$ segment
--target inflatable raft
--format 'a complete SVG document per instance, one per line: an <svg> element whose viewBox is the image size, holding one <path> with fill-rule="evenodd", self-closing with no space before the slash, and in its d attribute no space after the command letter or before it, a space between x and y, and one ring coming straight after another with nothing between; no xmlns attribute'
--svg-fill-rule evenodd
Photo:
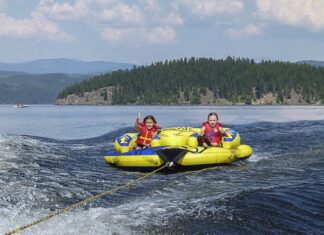
<svg viewBox="0 0 324 235"><path fill-rule="evenodd" d="M217 165L222 165L229 164L235 161L247 158L252 155L253 151L249 145L240 145L240 137L237 131L227 128L223 128L230 132L231 136L222 138L222 147L210 147L206 148L198 146L197 136L200 129L189 127L177 127L162 129L160 133L152 140L150 148L132 150L139 133L127 133L117 138L114 143L115 150L108 152L104 158L106 162L112 166L127 170L138 171L151 171L171 162L172 167L166 168L174 170L189 170L200 169Z"/></svg>

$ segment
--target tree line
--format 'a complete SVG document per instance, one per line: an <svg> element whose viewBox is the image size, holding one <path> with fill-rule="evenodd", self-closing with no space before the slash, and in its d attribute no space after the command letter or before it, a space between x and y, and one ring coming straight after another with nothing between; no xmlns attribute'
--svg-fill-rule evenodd
<svg viewBox="0 0 324 235"><path fill-rule="evenodd" d="M301 94L306 102L310 104L318 102L324 103L324 67L315 67L310 65L276 61L262 61L257 63L252 59L228 57L226 59L198 58L193 57L154 63L148 66L135 66L133 69L116 71L105 74L68 86L59 93L58 98L65 98L70 94L76 94L82 96L84 92L94 91L100 88L112 86L113 88L112 104L177 104L182 103L195 104L199 104L202 96L206 95L208 90L214 94L215 99L219 98L223 98L235 103L242 103L249 104L269 93L276 95L276 103L283 104L291 95L293 89L297 94Z"/></svg>

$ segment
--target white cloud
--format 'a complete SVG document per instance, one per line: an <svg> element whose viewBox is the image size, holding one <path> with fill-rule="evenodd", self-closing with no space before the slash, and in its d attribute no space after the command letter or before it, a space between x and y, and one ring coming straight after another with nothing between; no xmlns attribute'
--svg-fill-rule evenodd
<svg viewBox="0 0 324 235"><path fill-rule="evenodd" d="M158 27L151 29L147 34L148 42L152 44L168 44L173 43L175 42L176 34L175 30L173 28L169 27Z"/></svg>
<svg viewBox="0 0 324 235"><path fill-rule="evenodd" d="M240 29L229 29L224 33L227 35L232 38L239 38L247 36L253 36L262 35L262 31L261 28L253 24L250 24Z"/></svg>
<svg viewBox="0 0 324 235"><path fill-rule="evenodd" d="M107 41L118 43L125 43L125 42L133 44L133 45L138 44L147 44L145 43L154 44L166 44L175 43L176 33L174 29L170 27L163 27L147 28L141 27L139 28L105 28L102 33L102 38Z"/></svg>
<svg viewBox="0 0 324 235"><path fill-rule="evenodd" d="M62 41L70 41L74 38L72 36L62 31L58 25L45 19L41 14L34 12L29 19L16 19L0 13L0 36L10 37L27 38L46 38L51 40Z"/></svg>
<svg viewBox="0 0 324 235"><path fill-rule="evenodd" d="M208 17L215 16L221 14L235 14L240 12L244 9L244 5L242 1L243 0L177 0L176 3L181 6L184 6L190 9L191 12L198 16L203 17Z"/></svg>
<svg viewBox="0 0 324 235"><path fill-rule="evenodd" d="M320 31L324 29L324 0L256 0L257 8L257 12L260 17L267 19L271 19L288 25L301 26L309 28L314 31Z"/></svg>
<svg viewBox="0 0 324 235"><path fill-rule="evenodd" d="M90 2L87 0L76 0L74 4L72 6L71 4L67 2L59 3L48 0L41 0L38 6L35 11L46 16L56 20L76 20L88 14L90 10L90 5L89 7Z"/></svg>
<svg viewBox="0 0 324 235"><path fill-rule="evenodd" d="M102 20L107 21L121 21L127 23L143 23L144 21L144 17L141 12L140 8L136 5L134 5L134 4L130 6L122 2L108 9L104 9L101 13L100 15Z"/></svg>
<svg viewBox="0 0 324 235"><path fill-rule="evenodd" d="M122 1L119 0L83 0L88 3L92 3L103 7L108 6L114 4L116 4Z"/></svg>
<svg viewBox="0 0 324 235"><path fill-rule="evenodd" d="M176 26L183 25L185 21L183 17L180 15L179 10L174 7L172 1L169 5L170 9L169 11L168 6L166 3L163 7L158 1L159 0L139 0L139 3L141 3L141 8L144 9L144 12L149 20L150 21L145 23L147 24L151 24L167 26Z"/></svg>
<svg viewBox="0 0 324 235"><path fill-rule="evenodd" d="M90 22L89 25L96 28L104 39L110 41L132 41L126 40L122 37L134 38L137 44L147 43L156 44L174 43L176 36L175 29L171 26L178 26L183 24L184 20L177 11L171 9L167 11L168 4L162 3L157 0L137 0L132 4L126 4L126 1L118 0L75 0L71 1L65 0L61 1L51 0L39 0L39 3L31 13L31 17L24 19L13 18L4 13L1 17L0 24L0 36L6 36L22 38L47 38L51 40L71 40L72 36L62 30L59 24L62 21L73 21L77 23L86 22ZM0 2L6 3L4 0L0 0Z"/></svg>
<svg viewBox="0 0 324 235"><path fill-rule="evenodd" d="M170 14L160 20L160 22L164 25L182 25L184 24L184 20L179 14L175 12L171 12Z"/></svg>
<svg viewBox="0 0 324 235"><path fill-rule="evenodd" d="M152 13L156 13L163 12L163 9L159 4L157 0L140 0L141 4L142 4L145 11L148 11Z"/></svg>

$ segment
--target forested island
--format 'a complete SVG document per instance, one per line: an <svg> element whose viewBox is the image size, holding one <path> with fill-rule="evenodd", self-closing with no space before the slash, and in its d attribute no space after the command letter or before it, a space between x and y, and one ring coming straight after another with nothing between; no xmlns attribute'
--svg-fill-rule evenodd
<svg viewBox="0 0 324 235"><path fill-rule="evenodd" d="M86 80L67 87L58 94L57 104L105 104L109 105L128 104L158 105L187 104L202 104L206 105L229 104L324 104L324 68L303 64L275 61L264 61L257 63L252 59L228 57L226 59L196 58L184 58L176 60L154 63L148 66L136 66L132 69L115 71Z"/></svg>

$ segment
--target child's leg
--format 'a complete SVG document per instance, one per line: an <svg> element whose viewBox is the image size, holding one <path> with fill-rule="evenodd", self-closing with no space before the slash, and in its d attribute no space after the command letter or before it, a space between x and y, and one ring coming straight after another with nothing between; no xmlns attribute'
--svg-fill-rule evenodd
<svg viewBox="0 0 324 235"><path fill-rule="evenodd" d="M144 147L145 146L137 143L135 143L132 149L132 150L143 149Z"/></svg>
<svg viewBox="0 0 324 235"><path fill-rule="evenodd" d="M203 137L204 143L208 144L206 145L208 146L212 146L212 145L207 137Z"/></svg>
<svg viewBox="0 0 324 235"><path fill-rule="evenodd" d="M203 146L203 137L202 136L198 136L197 138L198 144L198 146Z"/></svg>
<svg viewBox="0 0 324 235"><path fill-rule="evenodd" d="M211 143L211 146L216 147L221 147L221 144L219 143L213 142L215 143Z"/></svg>
<svg viewBox="0 0 324 235"><path fill-rule="evenodd" d="M212 146L208 138L203 136L198 136L197 138L198 142L198 146L204 146L202 147Z"/></svg>

